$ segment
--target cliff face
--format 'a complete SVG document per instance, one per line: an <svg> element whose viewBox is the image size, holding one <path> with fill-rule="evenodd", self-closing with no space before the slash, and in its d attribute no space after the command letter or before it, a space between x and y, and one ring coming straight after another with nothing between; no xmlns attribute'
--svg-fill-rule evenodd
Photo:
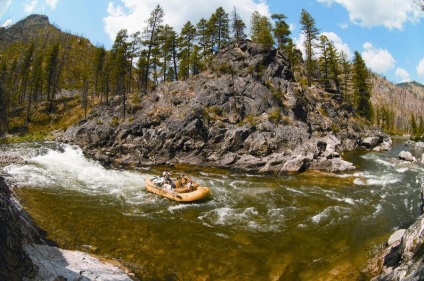
<svg viewBox="0 0 424 281"><path fill-rule="evenodd" d="M377 254L375 258L370 261L367 271L373 276L378 275L371 280L376 281L393 281L424 280L424 214L417 221L406 230L402 229L395 232L389 239L387 247Z"/></svg>
<svg viewBox="0 0 424 281"><path fill-rule="evenodd" d="M110 163L144 165L155 165L168 163L181 163L232 168L249 171L272 172L295 172L310 168L334 171L352 169L352 165L340 159L340 151L379 145L385 138L378 132L372 132L358 123L349 104L342 103L339 95L331 95L318 88L306 89L294 81L287 58L275 49L268 49L246 40L238 44L232 44L220 51L211 64L210 69L187 80L161 84L154 92L138 97L141 101L131 105L131 116L122 122L122 101L116 100L109 105L100 105L92 111L89 118L69 128L64 135L64 140L81 145L87 153L100 160ZM367 136L376 137L371 140L363 141Z"/></svg>
<svg viewBox="0 0 424 281"><path fill-rule="evenodd" d="M15 204L12 203L14 199L12 193L2 177L0 177L0 258L0 280L23 280L24 277L31 278L35 277L35 269L31 260L25 250L23 246L29 242L25 240L28 238L28 230L22 218L24 215L22 211L17 208Z"/></svg>

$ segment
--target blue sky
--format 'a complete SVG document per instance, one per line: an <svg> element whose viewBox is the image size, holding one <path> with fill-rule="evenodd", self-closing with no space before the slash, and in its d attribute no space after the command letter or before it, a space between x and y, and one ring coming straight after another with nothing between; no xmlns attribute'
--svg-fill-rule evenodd
<svg viewBox="0 0 424 281"><path fill-rule="evenodd" d="M269 16L274 13L281 13L287 15L287 21L292 28L292 37L301 49L302 43L299 21L301 10L305 9L313 16L320 31L332 40L338 48L353 56L354 51L360 52L370 68L393 82L399 82L414 80L424 84L424 15L412 0L195 0L164 0L160 1L148 0L0 0L0 26L6 26L14 23L32 13L46 14L52 22L64 30L89 38L93 44L102 45L109 49L118 30L126 28L130 34L144 29L144 21L157 4L161 5L165 12L164 23L169 24L179 32L183 24L189 20L195 24L203 17L207 19L221 5L229 14L235 7L248 27L245 31L248 33L251 13L256 10L265 15Z"/></svg>

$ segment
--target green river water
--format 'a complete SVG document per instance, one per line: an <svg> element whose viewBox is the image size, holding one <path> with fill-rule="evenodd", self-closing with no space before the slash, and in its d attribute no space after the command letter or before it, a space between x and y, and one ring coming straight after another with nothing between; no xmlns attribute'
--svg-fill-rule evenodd
<svg viewBox="0 0 424 281"><path fill-rule="evenodd" d="M419 164L399 163L393 160L399 151L410 149L403 146L401 140L395 140L392 151L380 153L351 153L343 156L357 166L357 170L348 173L334 174L311 172L294 175L277 176L248 174L225 170L190 168L169 168L175 176L181 172L189 173L196 181L211 188L212 196L200 202L185 204L177 203L148 193L144 187L144 178L162 173L162 169L132 170L106 169L95 161L85 158L78 147L54 142L5 145L0 146L1 153L18 154L26 159L27 164L13 164L0 166L0 173L12 183L25 208L35 220L60 247L90 252L107 259L116 259L129 268L141 280L369 280L362 272L367 262L396 229L408 227L420 214L419 192L424 176L424 167ZM413 151L419 158L421 152Z"/></svg>

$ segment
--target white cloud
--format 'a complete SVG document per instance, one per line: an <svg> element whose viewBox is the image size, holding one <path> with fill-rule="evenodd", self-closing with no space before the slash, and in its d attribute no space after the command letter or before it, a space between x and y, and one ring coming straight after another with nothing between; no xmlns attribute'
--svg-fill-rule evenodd
<svg viewBox="0 0 424 281"><path fill-rule="evenodd" d="M345 43L343 41L336 33L332 32L323 32L322 35L325 35L329 40L333 42L334 45L339 52L344 52L346 55L347 53L348 58L350 58L352 57L352 53L348 45Z"/></svg>
<svg viewBox="0 0 424 281"><path fill-rule="evenodd" d="M31 14L35 9L38 3L38 0L31 0L24 4L24 9L26 13Z"/></svg>
<svg viewBox="0 0 424 281"><path fill-rule="evenodd" d="M395 29L402 30L406 22L417 23L423 14L413 1L403 0L317 0L317 1L331 6L333 3L337 3L342 6L348 11L350 20L354 23L366 27L383 26L390 30Z"/></svg>
<svg viewBox="0 0 424 281"><path fill-rule="evenodd" d="M352 53L348 45L345 43L343 41L336 33L332 32L324 32L320 34L324 35L331 41L332 41L335 47L338 51L338 52L342 52L342 51L348 55L348 59L352 57ZM297 49L301 50L302 54L305 55L305 52L304 43L306 39L305 35L302 33L300 33L299 38L293 40L295 44ZM316 45L313 52L317 55L321 52L320 51ZM318 40L317 43L319 42Z"/></svg>
<svg viewBox="0 0 424 281"><path fill-rule="evenodd" d="M56 8L58 1L59 0L46 0L46 4L53 10Z"/></svg>
<svg viewBox="0 0 424 281"><path fill-rule="evenodd" d="M2 27L7 27L13 24L13 23L12 19L7 19L4 23L0 25Z"/></svg>
<svg viewBox="0 0 424 281"><path fill-rule="evenodd" d="M174 27L177 32L180 32L182 27L187 21L191 21L192 25L196 25L201 18L209 19L212 14L216 11L217 7L221 6L229 15L235 6L240 16L246 24L246 28L245 32L249 34L250 28L250 22L251 14L256 11L269 17L271 14L265 0L255 1L257 0L217 0L213 1L207 0L190 1L172 0L164 1L160 4L163 9L165 14L163 23ZM129 34L143 30L145 26L145 20L149 17L151 12L156 6L158 2L155 0L121 0L110 2L107 10L108 16L103 19L104 23L104 29L113 42L118 31L122 29L127 29Z"/></svg>
<svg viewBox="0 0 424 281"><path fill-rule="evenodd" d="M401 78L401 82L407 82L411 81L410 75L409 74L406 70L401 68L397 68L395 74L397 76Z"/></svg>
<svg viewBox="0 0 424 281"><path fill-rule="evenodd" d="M377 73L382 74L393 68L396 62L390 52L384 49L378 49L374 47L371 43L367 42L363 46L364 50L362 54L363 58L366 63L371 69Z"/></svg>
<svg viewBox="0 0 424 281"><path fill-rule="evenodd" d="M419 63L416 68L417 73L419 77L424 77L424 58L422 58L419 62Z"/></svg>

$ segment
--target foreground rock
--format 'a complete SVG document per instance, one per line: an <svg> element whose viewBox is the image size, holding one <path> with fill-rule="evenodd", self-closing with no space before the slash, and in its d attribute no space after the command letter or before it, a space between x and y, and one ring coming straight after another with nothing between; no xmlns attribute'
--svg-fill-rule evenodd
<svg viewBox="0 0 424 281"><path fill-rule="evenodd" d="M32 261L26 252L23 247L28 242L28 238L32 236L28 230L29 228L25 221L29 221L27 216L18 208L14 202L13 195L11 191L2 177L0 177L0 280L22 280L26 278L32 279L37 275Z"/></svg>
<svg viewBox="0 0 424 281"><path fill-rule="evenodd" d="M398 154L397 158L400 160L410 162L416 162L417 160L412 154L411 152L407 151L402 151Z"/></svg>
<svg viewBox="0 0 424 281"><path fill-rule="evenodd" d="M34 264L38 269L35 280L76 280L102 280L131 281L132 279L122 270L118 267L111 264L105 263L83 252L65 250L45 245L27 245L25 248L27 253L31 258Z"/></svg>
<svg viewBox="0 0 424 281"><path fill-rule="evenodd" d="M341 171L353 169L353 165L342 160L341 155L344 151L358 149L389 149L390 139L379 131L370 129L360 124L350 104L343 102L340 94L331 94L318 87L306 88L294 81L288 59L282 52L243 40L240 44L232 44L221 50L211 63L210 70L194 76L187 80L159 85L155 91L139 97L140 101L126 106L130 112L124 122L122 116L123 108L121 99L114 100L108 105L100 105L93 110L88 118L73 126L64 133L61 140L75 143L83 147L85 153L107 164L128 165L158 165L179 163L237 169L247 171L279 173L302 171L308 169L332 171Z"/></svg>
<svg viewBox="0 0 424 281"><path fill-rule="evenodd" d="M370 263L368 269L368 273L372 276L378 275L371 280L376 281L401 281L424 280L424 214L412 225L406 230L399 230L393 234L389 240L387 247L378 254Z"/></svg>
<svg viewBox="0 0 424 281"><path fill-rule="evenodd" d="M70 281L77 280L132 280L125 272L116 266L101 261L87 254L80 252L63 250L43 244L41 245L35 244L44 242L40 235L37 227L26 212L19 207L13 194L9 187L5 182L4 178L0 177L0 280L66 280Z"/></svg>

